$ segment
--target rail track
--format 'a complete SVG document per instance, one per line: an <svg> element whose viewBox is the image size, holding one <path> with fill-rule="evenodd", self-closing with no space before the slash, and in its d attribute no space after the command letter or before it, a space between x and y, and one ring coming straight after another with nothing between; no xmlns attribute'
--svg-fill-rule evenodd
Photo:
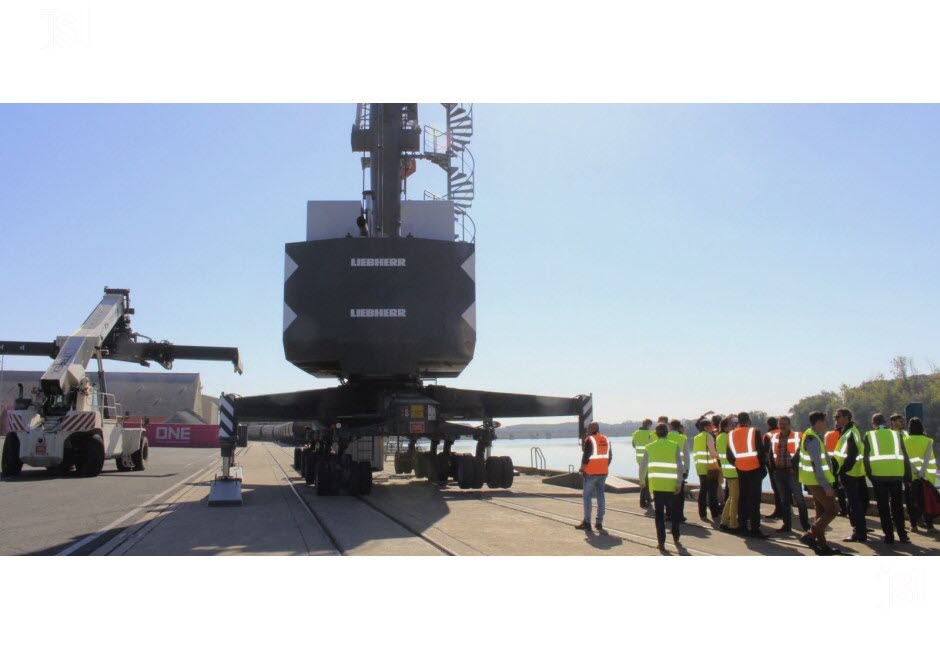
<svg viewBox="0 0 940 660"><path fill-rule="evenodd" d="M273 445L278 451L274 452L268 444L268 450L271 454L275 464L291 490L332 545L337 554L345 556L350 554L354 547L343 541L343 522L331 520L320 512L314 503L317 496L304 484L294 484L300 477L291 477L286 470L293 469L290 465L286 469L276 453L285 458L289 457L287 449L279 445ZM363 496L354 496L349 498L356 501L393 525L405 531L402 535L412 537L434 549L435 554L458 556L456 551L415 528L411 523L389 512Z"/></svg>

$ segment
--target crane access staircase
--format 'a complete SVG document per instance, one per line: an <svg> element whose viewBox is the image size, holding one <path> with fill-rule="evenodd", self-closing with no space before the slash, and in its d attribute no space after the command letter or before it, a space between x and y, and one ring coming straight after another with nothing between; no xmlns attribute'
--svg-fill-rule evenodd
<svg viewBox="0 0 940 660"><path fill-rule="evenodd" d="M475 195L474 158L468 146L473 134L473 104L443 103L446 113L446 129L441 131L430 126L424 126L422 157L441 167L447 175L447 195L438 195L428 190L424 191L424 200L448 200L454 203L456 230L455 239L470 242L475 241L475 226L468 212Z"/></svg>

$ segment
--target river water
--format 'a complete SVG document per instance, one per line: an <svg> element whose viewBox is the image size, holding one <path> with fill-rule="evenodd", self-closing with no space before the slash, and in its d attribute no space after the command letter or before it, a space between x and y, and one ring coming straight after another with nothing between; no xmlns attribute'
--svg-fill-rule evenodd
<svg viewBox="0 0 940 660"><path fill-rule="evenodd" d="M541 467L556 470L577 470L580 464L581 454L580 441L575 438L531 439L495 440L492 445L492 455L511 456L514 466ZM638 478L639 468L630 438L611 438L613 455L610 471L614 476ZM458 440L454 445L454 451L461 453L473 452L475 448L475 441ZM536 466L532 461L533 448L538 448L544 456L545 464ZM698 484L698 477L692 468L688 478L689 484ZM766 492L771 490L769 479L765 479L763 487Z"/></svg>

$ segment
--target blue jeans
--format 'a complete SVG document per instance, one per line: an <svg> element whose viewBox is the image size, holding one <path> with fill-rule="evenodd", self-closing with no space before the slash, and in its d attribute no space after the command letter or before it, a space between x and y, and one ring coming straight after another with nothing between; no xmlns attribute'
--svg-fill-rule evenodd
<svg viewBox="0 0 940 660"><path fill-rule="evenodd" d="M592 494L596 494L598 506L598 513L596 521L599 525L602 523L605 511L605 486L607 475L584 475L583 495L584 521L590 522L592 510Z"/></svg>

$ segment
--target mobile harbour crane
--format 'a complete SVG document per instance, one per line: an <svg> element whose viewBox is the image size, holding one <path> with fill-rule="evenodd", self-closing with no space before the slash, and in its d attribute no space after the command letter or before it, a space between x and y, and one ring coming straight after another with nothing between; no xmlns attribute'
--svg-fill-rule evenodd
<svg viewBox="0 0 940 660"><path fill-rule="evenodd" d="M510 488L514 469L510 458L488 455L500 417L577 416L581 437L592 418L592 396L559 397L459 389L436 385L436 378L457 377L472 359L476 342L475 227L467 212L474 195L474 160L467 147L472 133L472 106L446 102L447 130L419 126L417 103L359 103L351 134L352 151L362 153L364 189L361 200L307 202L307 240L285 245L283 346L287 360L317 378L339 378L339 387L243 397L224 395L220 404L220 444L222 452L222 477L213 484L209 505L240 504L240 476L230 476L235 447L243 443L240 433L246 423L306 422L309 427L295 451L294 466L320 495L369 493L373 471L383 468L381 440L393 436L406 440L407 449L395 458L396 473L414 473L437 483L455 479L460 488ZM420 160L431 162L447 173L447 193L440 196L425 191L424 200L406 199L407 180ZM472 454L456 455L450 449L458 438L474 438L477 447ZM416 443L424 437L430 441L430 452L416 452Z"/></svg>

